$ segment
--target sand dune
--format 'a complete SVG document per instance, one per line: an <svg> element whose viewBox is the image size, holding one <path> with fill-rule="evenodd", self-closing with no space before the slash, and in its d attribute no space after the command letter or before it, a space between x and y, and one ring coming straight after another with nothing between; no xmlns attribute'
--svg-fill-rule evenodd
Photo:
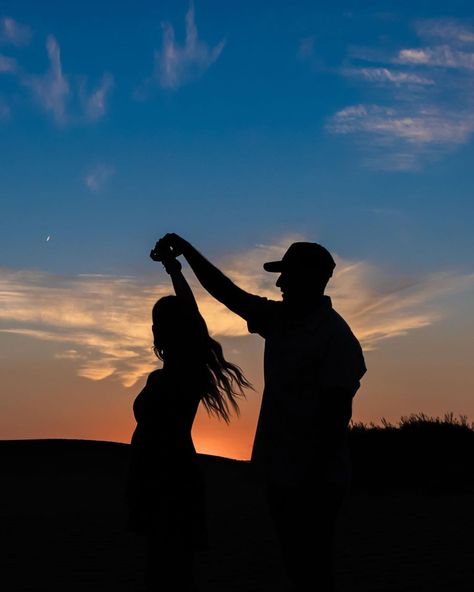
<svg viewBox="0 0 474 592"><path fill-rule="evenodd" d="M108 592L143 591L141 580L144 541L125 530L124 485L129 449L126 444L68 440L26 440L22 441L0 441L2 480L0 511L2 526L2 588L8 592L59 591ZM474 592L474 541L474 496L472 492L417 493L408 491L374 492L355 489L345 504L338 526L336 545L338 573L338 592L462 592ZM288 588L279 559L279 552L261 495L247 463L218 457L199 455L208 480L208 505L211 548L198 557L198 573L202 592L287 592Z"/></svg>

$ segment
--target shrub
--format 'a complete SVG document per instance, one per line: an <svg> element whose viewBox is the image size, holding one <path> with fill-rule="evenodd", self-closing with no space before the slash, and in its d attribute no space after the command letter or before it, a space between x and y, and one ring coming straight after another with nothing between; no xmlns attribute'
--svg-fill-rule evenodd
<svg viewBox="0 0 474 592"><path fill-rule="evenodd" d="M380 425L357 423L350 424L349 440L353 466L353 489L358 490L380 492L407 491L425 493L474 493L474 472L472 468L472 460L474 456L474 424L468 422L465 416L456 417L451 412L442 418L426 416L423 412L402 417L396 426L383 418Z"/></svg>

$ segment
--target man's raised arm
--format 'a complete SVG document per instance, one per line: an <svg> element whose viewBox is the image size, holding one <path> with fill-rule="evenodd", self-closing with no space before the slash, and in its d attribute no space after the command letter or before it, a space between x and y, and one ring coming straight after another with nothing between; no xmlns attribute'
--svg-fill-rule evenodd
<svg viewBox="0 0 474 592"><path fill-rule="evenodd" d="M188 242L177 234L171 233L165 235L156 245L150 255L152 259L159 260L161 247L171 248L173 255L176 257L182 254L185 258L199 281L206 291L232 311L245 319L247 318L251 311L252 303L254 302L255 296L241 289L235 284L199 252Z"/></svg>

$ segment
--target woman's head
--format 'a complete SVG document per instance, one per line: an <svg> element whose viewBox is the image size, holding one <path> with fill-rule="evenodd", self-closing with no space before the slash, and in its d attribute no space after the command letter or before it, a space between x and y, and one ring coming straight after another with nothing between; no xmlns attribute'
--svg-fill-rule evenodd
<svg viewBox="0 0 474 592"><path fill-rule="evenodd" d="M208 335L206 326L199 322L197 315L193 315L177 296L166 296L159 299L155 304L152 311L152 328L155 353L161 358L173 356L186 358L199 348L204 337Z"/></svg>
<svg viewBox="0 0 474 592"><path fill-rule="evenodd" d="M221 345L210 336L204 319L199 313L197 309L192 309L176 296L166 296L159 299L154 306L152 312L154 347L155 354L164 361L179 364L184 364L203 371L206 377L203 389L202 401L208 412L213 413L229 422L229 404L238 413L238 406L236 398L244 395L243 388L251 386L242 373L239 367L227 361L224 356Z"/></svg>

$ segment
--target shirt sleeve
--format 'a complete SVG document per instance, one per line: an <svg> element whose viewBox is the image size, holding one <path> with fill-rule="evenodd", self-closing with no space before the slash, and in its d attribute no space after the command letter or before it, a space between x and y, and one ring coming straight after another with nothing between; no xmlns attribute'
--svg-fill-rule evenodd
<svg viewBox="0 0 474 592"><path fill-rule="evenodd" d="M274 327L281 313L281 302L271 300L264 297L254 296L249 301L248 311L245 318L250 333L258 334L264 338L266 338L271 328Z"/></svg>

